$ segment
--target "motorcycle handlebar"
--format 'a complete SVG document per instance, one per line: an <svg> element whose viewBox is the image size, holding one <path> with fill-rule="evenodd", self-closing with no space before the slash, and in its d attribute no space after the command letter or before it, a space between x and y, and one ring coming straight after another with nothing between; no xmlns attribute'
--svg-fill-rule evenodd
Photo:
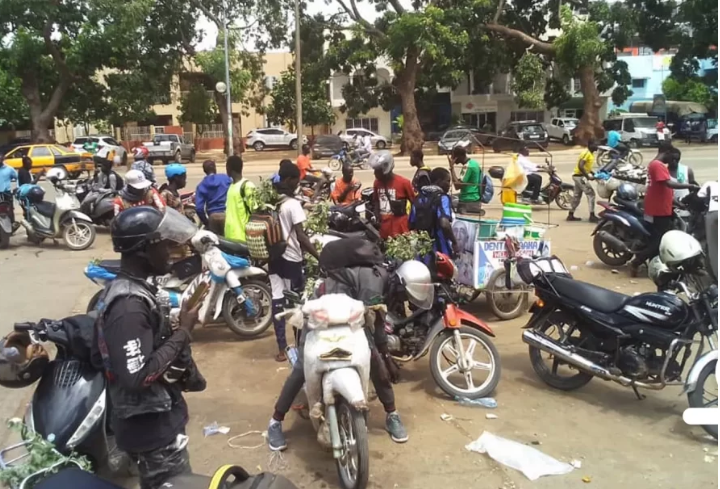
<svg viewBox="0 0 720 489"><path fill-rule="evenodd" d="M29 322L21 322L19 323L15 323L14 326L14 330L17 332L23 332L32 331L35 329L36 325L35 323Z"/></svg>

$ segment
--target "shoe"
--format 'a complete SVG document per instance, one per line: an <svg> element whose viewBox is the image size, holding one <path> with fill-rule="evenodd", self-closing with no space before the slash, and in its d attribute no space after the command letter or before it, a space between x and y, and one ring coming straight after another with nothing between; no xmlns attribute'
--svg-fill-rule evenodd
<svg viewBox="0 0 720 489"><path fill-rule="evenodd" d="M630 277L633 278L637 278L639 274L639 265L631 263L630 262L629 269Z"/></svg>
<svg viewBox="0 0 720 489"><path fill-rule="evenodd" d="M287 447L286 440L282 428L282 424L278 422L279 423L271 423L268 428L267 433L267 437L269 448L273 451L284 451Z"/></svg>
<svg viewBox="0 0 720 489"><path fill-rule="evenodd" d="M409 438L400 418L399 414L395 413L391 413L386 416L386 429L390 435L392 440L397 443L405 443Z"/></svg>
<svg viewBox="0 0 720 489"><path fill-rule="evenodd" d="M278 362L285 362L287 361L287 357L284 351L280 351L275 357L275 361Z"/></svg>
<svg viewBox="0 0 720 489"><path fill-rule="evenodd" d="M582 219L571 214L569 214L566 219L566 221L572 222L581 221Z"/></svg>
<svg viewBox="0 0 720 489"><path fill-rule="evenodd" d="M591 214L588 220L591 223L597 223L600 221L599 219L595 214Z"/></svg>

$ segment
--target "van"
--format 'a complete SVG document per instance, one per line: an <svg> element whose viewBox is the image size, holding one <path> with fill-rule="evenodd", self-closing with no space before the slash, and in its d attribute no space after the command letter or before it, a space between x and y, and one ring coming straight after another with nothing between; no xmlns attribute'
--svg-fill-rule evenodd
<svg viewBox="0 0 720 489"><path fill-rule="evenodd" d="M637 114L624 114L620 116L608 119L603 122L603 127L606 133L612 130L618 131L621 135L621 140L632 148L645 147L658 147L659 143L656 126L659 120L655 117Z"/></svg>

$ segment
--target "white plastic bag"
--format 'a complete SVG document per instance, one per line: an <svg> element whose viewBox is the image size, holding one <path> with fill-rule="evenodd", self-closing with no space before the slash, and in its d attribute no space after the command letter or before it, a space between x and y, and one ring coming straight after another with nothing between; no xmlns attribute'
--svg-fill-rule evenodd
<svg viewBox="0 0 720 489"><path fill-rule="evenodd" d="M573 471L573 466L559 461L533 448L514 441L497 436L485 431L479 438L466 446L467 450L479 453L486 453L493 459L502 464L522 472L531 482L545 475L563 475Z"/></svg>

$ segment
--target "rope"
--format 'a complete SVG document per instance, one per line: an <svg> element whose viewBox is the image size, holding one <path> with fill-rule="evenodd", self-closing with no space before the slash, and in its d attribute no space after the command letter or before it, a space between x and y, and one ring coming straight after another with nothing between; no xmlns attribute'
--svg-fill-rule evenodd
<svg viewBox="0 0 720 489"><path fill-rule="evenodd" d="M259 448L265 445L264 441L260 444L253 446L235 445L231 442L236 439L245 437L251 435L260 435L264 440L267 436L267 432L258 431L256 430L252 430L232 437L227 440L227 444L232 448L249 449L250 450Z"/></svg>

